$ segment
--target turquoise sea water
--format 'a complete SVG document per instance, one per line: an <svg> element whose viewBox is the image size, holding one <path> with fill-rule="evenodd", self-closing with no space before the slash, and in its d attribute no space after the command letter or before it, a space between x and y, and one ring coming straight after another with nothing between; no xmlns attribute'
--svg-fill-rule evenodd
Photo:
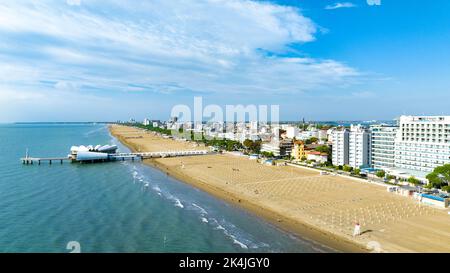
<svg viewBox="0 0 450 273"><path fill-rule="evenodd" d="M297 238L248 213L168 176L156 169L146 166L139 162L118 162L99 164L62 164L22 165L19 159L28 147L31 156L67 156L72 145L118 144L121 152L128 150L110 136L106 125L74 124L16 124L12 125L0 125L0 252L70 252L66 248L68 241L80 242L82 252L328 252L333 250L307 240ZM150 183L148 190L143 187L144 181Z"/></svg>

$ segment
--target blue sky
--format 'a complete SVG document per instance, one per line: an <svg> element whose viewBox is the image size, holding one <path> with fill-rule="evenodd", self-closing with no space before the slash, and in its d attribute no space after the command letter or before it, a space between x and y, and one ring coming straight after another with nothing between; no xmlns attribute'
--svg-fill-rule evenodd
<svg viewBox="0 0 450 273"><path fill-rule="evenodd" d="M309 120L391 119L402 114L449 114L450 87L450 20L448 13L450 1L382 0L380 6L369 6L366 0L333 1L319 0L250 1L246 0L200 0L108 1L92 0L20 1L0 2L0 122L23 121L60 121L138 119L149 118L166 119L175 104L192 104L194 96L203 96L205 104L279 104L281 119L297 120L303 117Z"/></svg>

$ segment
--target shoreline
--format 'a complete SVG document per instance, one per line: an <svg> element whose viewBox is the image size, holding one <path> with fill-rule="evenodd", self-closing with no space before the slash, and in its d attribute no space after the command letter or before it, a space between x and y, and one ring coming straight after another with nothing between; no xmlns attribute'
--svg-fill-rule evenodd
<svg viewBox="0 0 450 273"><path fill-rule="evenodd" d="M245 197L241 197L234 193L204 182L188 175L166 164L160 162L156 159L147 159L142 162L151 167L153 167L186 184L190 185L232 205L245 210L250 213L264 220L278 228L297 237L317 243L338 252L351 253L367 253L368 251L366 247L360 244L307 223L306 221L300 221L291 217L286 216L268 207L245 199ZM108 126L109 131L113 137L134 152L139 151L139 146L128 141L124 137L117 134L111 130L111 126Z"/></svg>
<svg viewBox="0 0 450 273"><path fill-rule="evenodd" d="M232 193L210 185L169 168L164 165L153 160L144 160L144 164L158 169L184 183L188 184L209 194L219 199L229 203L244 210L266 221L280 229L293 235L300 238L318 243L339 252L358 253L367 252L367 250L361 246L347 240L336 237L334 234L318 229L303 222L289 218L267 207L263 207L259 205L241 198Z"/></svg>

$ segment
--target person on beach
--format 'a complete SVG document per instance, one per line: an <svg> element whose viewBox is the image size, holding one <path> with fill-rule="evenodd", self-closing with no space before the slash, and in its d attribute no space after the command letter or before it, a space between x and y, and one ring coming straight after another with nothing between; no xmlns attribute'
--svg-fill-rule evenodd
<svg viewBox="0 0 450 273"><path fill-rule="evenodd" d="M357 236L361 235L361 227L358 221L355 225L354 231L353 234L354 237Z"/></svg>

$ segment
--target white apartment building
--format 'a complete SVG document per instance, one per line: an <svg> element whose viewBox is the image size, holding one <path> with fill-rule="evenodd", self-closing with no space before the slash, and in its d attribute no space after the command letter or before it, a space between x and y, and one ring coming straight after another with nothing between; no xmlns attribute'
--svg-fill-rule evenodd
<svg viewBox="0 0 450 273"><path fill-rule="evenodd" d="M332 164L336 166L342 166L348 164L348 159L349 151L348 153L349 143L349 131L345 129L343 130L336 130L332 132Z"/></svg>
<svg viewBox="0 0 450 273"><path fill-rule="evenodd" d="M319 138L319 131L316 129L310 129L312 130L303 131L299 132L297 139L304 140L312 138L312 137Z"/></svg>
<svg viewBox="0 0 450 273"><path fill-rule="evenodd" d="M450 163L450 116L401 116L399 122L399 129L396 136L395 145L395 167L401 169L423 174L423 178L428 173L432 172L435 167Z"/></svg>
<svg viewBox="0 0 450 273"><path fill-rule="evenodd" d="M348 165L354 168L361 168L370 166L371 158L371 132L364 128L359 125L355 126L352 125L350 130L349 137L349 160Z"/></svg>
<svg viewBox="0 0 450 273"><path fill-rule="evenodd" d="M328 139L328 135L327 130L319 130L318 133L318 139L321 140L321 141L326 139L326 140Z"/></svg>
<svg viewBox="0 0 450 273"><path fill-rule="evenodd" d="M287 138L293 139L294 138L298 137L299 133L299 128L295 126L288 126L290 127L286 127L286 134Z"/></svg>
<svg viewBox="0 0 450 273"><path fill-rule="evenodd" d="M333 131L332 136L332 164L338 166L348 165L354 168L361 168L370 166L371 159L370 155L371 145L371 135L369 131L359 125L355 126L352 125L350 129L338 130Z"/></svg>
<svg viewBox="0 0 450 273"><path fill-rule="evenodd" d="M390 169L395 167L395 141L396 135L398 128L397 126L381 125L376 125L370 127L372 140L371 147L371 163L373 168L378 169Z"/></svg>
<svg viewBox="0 0 450 273"><path fill-rule="evenodd" d="M292 152L293 147L293 143L292 140L281 140L277 141L274 141L266 143L262 143L261 150L261 152L270 152L274 154L274 156L290 156Z"/></svg>

